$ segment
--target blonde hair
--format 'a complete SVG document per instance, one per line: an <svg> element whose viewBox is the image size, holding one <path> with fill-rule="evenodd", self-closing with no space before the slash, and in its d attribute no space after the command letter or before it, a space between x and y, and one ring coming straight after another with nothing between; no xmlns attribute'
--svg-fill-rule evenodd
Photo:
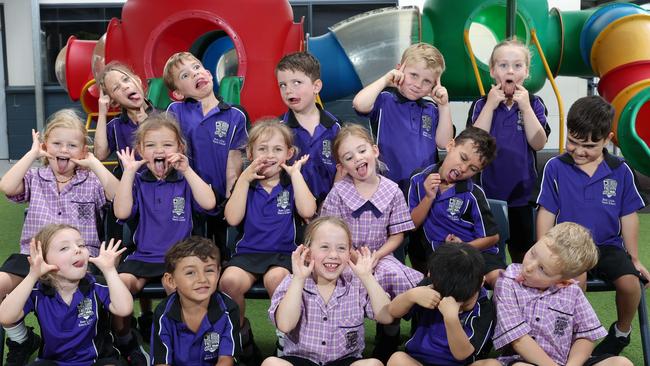
<svg viewBox="0 0 650 366"><path fill-rule="evenodd" d="M76 227L66 224L48 224L43 227L38 231L34 237L34 241L38 244L40 241L43 259L47 264L47 254L50 246L55 235L59 232L63 230L69 229L77 231L81 235L80 231ZM48 285L52 286L53 282L52 272L41 277L41 281Z"/></svg>
<svg viewBox="0 0 650 366"><path fill-rule="evenodd" d="M513 47L520 48L523 53L524 53L526 65L527 69L530 69L530 66L532 55L528 47L520 41L516 39L507 39L497 44L492 51L489 62L490 69L492 69L496 62L495 58L497 50L504 47Z"/></svg>
<svg viewBox="0 0 650 366"><path fill-rule="evenodd" d="M145 87L141 81L141 80L130 67L125 64L118 61L111 61L105 66L99 74L96 81L104 93L112 97L112 92L106 88L105 79L109 72L115 71L125 75L136 82L137 86L141 89L144 98L146 96L146 92Z"/></svg>
<svg viewBox="0 0 650 366"><path fill-rule="evenodd" d="M557 261L560 267L563 278L568 279L574 278L592 268L597 264L599 256L598 250L593 241L591 233L587 229L580 225L572 222L565 222L557 225L550 229L543 237L548 239L547 245L550 251L557 257Z"/></svg>
<svg viewBox="0 0 650 366"><path fill-rule="evenodd" d="M433 71L436 74L442 74L445 70L445 63L444 58L440 51L435 47L426 43L417 43L410 46L403 52L400 64L403 65L412 62L424 61L426 63L426 67Z"/></svg>
<svg viewBox="0 0 650 366"><path fill-rule="evenodd" d="M274 131L280 133L287 147L296 150L296 149L293 145L293 133L289 127L276 118L263 118L256 121L249 132L249 137L246 145L246 149L249 154L252 155L254 145L260 138L271 135ZM297 156L295 152L293 156Z"/></svg>
<svg viewBox="0 0 650 366"><path fill-rule="evenodd" d="M315 239L315 235L319 227L326 223L329 223L340 228L345 231L349 248L352 248L352 237L351 232L346 222L342 219L338 217L332 216L322 216L324 217L319 217L309 223L306 228L304 234L304 245L309 248L311 244Z"/></svg>
<svg viewBox="0 0 650 366"><path fill-rule="evenodd" d="M174 75L174 68L186 61L197 62L202 65L201 61L197 58L190 52L177 52L168 58L165 64L163 71L163 80L166 87L171 91L176 90Z"/></svg>
<svg viewBox="0 0 650 366"><path fill-rule="evenodd" d="M43 133L42 142L46 143L53 130L57 128L65 128L79 131L82 135L82 148L86 146L90 143L88 134L83 121L79 115L73 109L67 108L66 109L62 109L52 114L48 119ZM42 158L41 163L46 166L50 163L47 158Z"/></svg>
<svg viewBox="0 0 650 366"><path fill-rule="evenodd" d="M138 128L135 133L134 146L139 153L142 153L141 149L144 142L145 137L148 132L165 128L173 132L179 145L179 152L185 154L186 146L187 146L180 127L174 116L166 112L154 113L149 115L143 122L139 124Z"/></svg>

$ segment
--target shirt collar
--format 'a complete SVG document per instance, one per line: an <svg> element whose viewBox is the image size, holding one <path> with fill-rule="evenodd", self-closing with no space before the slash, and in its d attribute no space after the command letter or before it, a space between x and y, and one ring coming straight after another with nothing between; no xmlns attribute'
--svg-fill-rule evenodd
<svg viewBox="0 0 650 366"><path fill-rule="evenodd" d="M85 277L80 280L78 285L78 289L83 295L87 295L89 292L93 283L96 281L88 273ZM49 297L54 297L56 294L56 289L51 285L44 282L39 282L40 289L43 294Z"/></svg>
<svg viewBox="0 0 650 366"><path fill-rule="evenodd" d="M378 194L387 190L389 182L387 178L379 175L380 181L377 190L369 200L367 200L361 197L355 187L351 177L349 176L344 177L340 184L342 184L345 191L344 193L345 198L344 202L353 212L354 217L354 212L360 209L363 210L358 215L367 210L372 211L377 218L386 211L392 199L391 195L382 194Z"/></svg>
<svg viewBox="0 0 650 366"><path fill-rule="evenodd" d="M129 116L126 108L121 108L121 112L119 117L120 121L124 123L131 122L131 120ZM146 110L145 108L145 112L148 115L154 111L155 111L152 102L145 98L144 101L147 106Z"/></svg>
<svg viewBox="0 0 650 366"><path fill-rule="evenodd" d="M473 187L473 183L471 179L466 179L466 180L455 182L451 188L453 188L455 193L464 193L470 191ZM444 158L437 163L432 165L430 171L426 174L438 173L441 166L444 160Z"/></svg>
<svg viewBox="0 0 650 366"><path fill-rule="evenodd" d="M607 149L603 148L603 160L611 170L615 170L623 164L623 160L609 153ZM568 164L575 165L575 161L574 160L569 153L564 153L558 158L563 162Z"/></svg>
<svg viewBox="0 0 650 366"><path fill-rule="evenodd" d="M217 98L218 102L217 107L219 110L223 110L231 108L231 106L227 103L223 101L221 97L217 96ZM198 103L200 107L200 102L194 98L188 97L184 99L184 102L194 104Z"/></svg>
<svg viewBox="0 0 650 366"><path fill-rule="evenodd" d="M171 170L164 179L165 182L169 182L171 183L180 181L182 179L182 175L176 170L172 168ZM142 180L148 182L154 182L158 181L158 179L149 169L145 169L140 175Z"/></svg>
<svg viewBox="0 0 650 366"><path fill-rule="evenodd" d="M75 170L75 176L71 179L70 184L75 185L82 184L88 179L90 172L89 170L77 167ZM47 181L56 181L56 178L52 169L46 166L47 167L42 167L38 169L38 174L41 179Z"/></svg>
<svg viewBox="0 0 650 366"><path fill-rule="evenodd" d="M337 282L333 293L331 298L340 298L346 295L349 291L350 286L348 285L352 282L354 274L349 267L342 271L341 275L337 278ZM303 291L308 293L312 295L320 295L317 288L316 283L311 275L306 279Z"/></svg>
<svg viewBox="0 0 650 366"><path fill-rule="evenodd" d="M421 107L426 105L425 100L422 98L416 99L418 100L413 101L407 98L400 93L397 88L391 87L390 87L383 90L390 92L393 96L394 100L401 104L403 104L409 102L414 102L418 104Z"/></svg>
<svg viewBox="0 0 650 366"><path fill-rule="evenodd" d="M211 324L216 323L221 317L224 311L220 306L217 297L217 292L214 292L210 298L207 311L208 319ZM171 306L168 313L169 317L173 319L178 322L184 322L182 318L182 307L180 302L180 298L179 294L174 292Z"/></svg>
<svg viewBox="0 0 650 366"><path fill-rule="evenodd" d="M335 125L337 121L332 118L329 114L325 112L321 106L316 102L316 106L319 111L320 115L320 124L329 129L330 128ZM301 127L297 119L293 110L290 109L284 114L283 119L287 124L290 128L294 128Z"/></svg>
<svg viewBox="0 0 650 366"><path fill-rule="evenodd" d="M291 184L291 179L289 175L283 170L280 173L280 182L278 183L284 187L286 187ZM259 184L260 180L254 180L250 185L251 190L252 189L256 189L260 183Z"/></svg>
<svg viewBox="0 0 650 366"><path fill-rule="evenodd" d="M505 271L501 272L500 276L508 278L518 283L522 287L527 290L533 292L538 292L540 295L543 294L545 295L554 293L560 290L561 288L554 285L542 291L542 290L535 288L526 286L522 283L519 283L517 280L518 275L522 272L522 265L518 263L513 263L508 266Z"/></svg>

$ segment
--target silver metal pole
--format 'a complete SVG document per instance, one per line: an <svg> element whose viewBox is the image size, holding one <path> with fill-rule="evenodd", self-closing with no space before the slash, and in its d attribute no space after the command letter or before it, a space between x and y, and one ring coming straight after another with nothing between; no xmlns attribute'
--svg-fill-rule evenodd
<svg viewBox="0 0 650 366"><path fill-rule="evenodd" d="M40 8L38 0L31 0L32 39L33 55L34 84L35 98L36 125L38 130L42 132L44 125L44 97L42 68L41 41L40 16Z"/></svg>

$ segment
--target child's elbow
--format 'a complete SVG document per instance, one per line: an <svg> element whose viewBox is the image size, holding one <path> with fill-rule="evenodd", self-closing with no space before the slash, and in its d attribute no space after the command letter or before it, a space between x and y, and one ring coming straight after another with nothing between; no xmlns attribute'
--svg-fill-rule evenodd
<svg viewBox="0 0 650 366"><path fill-rule="evenodd" d="M455 353L452 349L452 356L458 361L464 361L468 359L474 352L474 348L475 347L471 346L469 348L461 350L456 350Z"/></svg>

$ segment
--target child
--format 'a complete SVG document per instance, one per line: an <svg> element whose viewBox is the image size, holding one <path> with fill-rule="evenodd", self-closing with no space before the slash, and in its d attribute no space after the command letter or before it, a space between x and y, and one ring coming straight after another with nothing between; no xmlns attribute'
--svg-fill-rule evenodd
<svg viewBox="0 0 650 366"><path fill-rule="evenodd" d="M494 308L482 286L484 278L485 266L480 252L474 247L465 243L443 243L430 256L428 265L429 271L428 285L419 286L397 296L389 305L389 311L392 316L399 317L409 314L418 320L414 335L405 345L405 352L395 352L388 362L389 366L432 364L439 365L465 365L474 360L488 342L493 329L494 315Z"/></svg>
<svg viewBox="0 0 650 366"><path fill-rule="evenodd" d="M220 260L218 248L208 239L194 236L173 245L164 257L166 270L163 279L166 287L175 291L158 305L155 314L154 329L151 342L151 353L154 365L232 365L240 350L239 333L239 310L234 301L224 294L217 291L220 269Z"/></svg>
<svg viewBox="0 0 650 366"><path fill-rule="evenodd" d="M635 185L633 171L622 159L609 154L605 148L613 136L610 130L614 114L614 108L599 96L579 98L570 108L567 119L568 134L565 153L548 161L544 169L542 185L538 200L537 233L540 238L555 224L567 221L579 223L590 230L600 253L600 259L592 271L599 277L615 285L618 320L613 323L607 336L594 350L594 354L619 354L623 348L629 344L632 320L639 304L641 294L639 278L650 279L650 274L638 257L638 243L639 221L636 211L644 207L644 202ZM586 279L582 276L581 283Z"/></svg>
<svg viewBox="0 0 650 366"><path fill-rule="evenodd" d="M414 225L411 220L405 200L397 184L377 172L379 149L373 143L369 132L359 125L347 125L341 129L335 140L333 149L337 163L345 176L336 183L324 202L321 213L322 216L335 216L343 218L349 226L352 233L352 245L355 250L367 246L373 253L374 274L383 289L387 291L392 298L413 287L423 278L421 273L405 266L392 255L393 251L400 246L405 232L413 229ZM383 361L386 361L399 342L399 324L395 324L379 329L379 341L375 348L375 356Z"/></svg>
<svg viewBox="0 0 650 366"><path fill-rule="evenodd" d="M500 271L506 267L498 248L498 229L492 217L489 205L482 189L472 181L470 178L487 166L495 158L496 146L494 138L480 128L468 127L447 144L447 156L441 163L432 165L412 177L409 192L409 205L413 221L417 227L423 226L426 242L422 244L426 249L427 257L443 242L466 242L480 250L485 261L486 274L486 282L493 288Z"/></svg>
<svg viewBox="0 0 650 366"><path fill-rule="evenodd" d="M322 82L320 78L320 64L314 56L307 52L297 52L285 56L281 59L276 67L276 75L283 100L289 109L281 118L292 130L294 134L294 142L301 155L309 154L310 158L302 169L302 173L309 188L320 204L331 190L336 173L336 166L332 152L332 144L340 128L338 118L321 108L316 102L316 98L322 87Z"/></svg>
<svg viewBox="0 0 650 366"><path fill-rule="evenodd" d="M510 232L508 248L513 263L520 263L524 255L533 243L533 207L530 202L532 191L537 179L536 156L535 152L543 148L550 133L550 128L546 120L546 108L540 97L529 95L523 84L528 77L531 58L530 50L518 40L508 40L500 43L493 49L490 59L490 74L497 84L492 87L487 96L478 100L470 107L468 125L473 125L486 131L496 138L498 148L496 160L481 173L480 183L489 198L507 201Z"/></svg>
<svg viewBox="0 0 650 366"><path fill-rule="evenodd" d="M119 241L114 245L112 239L107 246L103 242L97 257L91 257L80 232L74 227L64 224L50 224L42 228L30 242L29 272L25 278L4 300L0 306L0 321L4 326L18 322L28 313L33 311L36 315L43 339L43 344L37 360L29 365L56 365L61 364L79 366L118 364L119 355L112 345L112 338L104 313L105 309L118 316L125 316L131 313L133 308L133 299L119 277L115 268L115 263L125 248L119 249ZM95 282L94 276L87 273L88 262L93 263L102 273L107 285L101 285Z"/></svg>
<svg viewBox="0 0 650 366"><path fill-rule="evenodd" d="M283 279L291 269L290 255L296 248L296 230L300 225L296 219L310 219L315 215L316 203L305 182L300 171L302 166L308 159L307 154L290 166L285 164L296 154L293 145L293 134L289 128L276 119L258 121L251 130L246 150L247 157L251 162L238 179L232 193L225 207L225 218L230 226L242 226L243 235L236 245L235 253L227 265L220 281L219 288L235 300L240 309L240 327L242 335L243 357L257 357L249 323L244 319L245 311L244 295L259 278L263 279L264 285L270 297Z"/></svg>
<svg viewBox="0 0 650 366"><path fill-rule="evenodd" d="M498 280L494 295L497 312L497 321L493 342L496 349L508 347L506 355L499 358L500 364L490 360L482 361L479 365L609 365L633 365L627 358L611 356L590 357L594 341L606 334L595 313L579 286L572 279L594 266L598 260L598 251L591 238L591 234L583 227L574 223L567 222L558 225L546 232L526 254L521 264L511 264Z"/></svg>
<svg viewBox="0 0 650 366"><path fill-rule="evenodd" d="M134 151L127 148L118 153L124 170L115 199L114 206L115 216L122 221L138 216L138 227L134 234L135 252L127 256L117 269L122 280L133 295L139 293L146 283L163 275L164 271L164 254L173 244L190 236L193 226L191 213L193 208L206 211L213 210L216 205L216 198L211 188L191 168L185 155L185 144L178 125L171 115L164 113L152 115L139 125L135 138L135 149L143 160L136 160ZM114 323L118 345L130 359L131 364L140 364L146 356L137 343L130 330L130 318L116 317ZM139 171L145 164L147 169Z"/></svg>
<svg viewBox="0 0 650 366"><path fill-rule="evenodd" d="M437 148L444 148L453 136L453 127L447 90L439 82L445 67L444 57L433 45L418 43L407 48L402 55L400 63L392 70L359 92L353 100L353 107L360 115L369 117L376 140L388 169L386 177L397 183L404 192L408 189L410 175L417 169L438 162ZM430 97L434 102L422 98Z"/></svg>
<svg viewBox="0 0 650 366"><path fill-rule="evenodd" d="M100 240L98 234L97 222L101 222L102 211L108 201L113 199L118 183L117 179L88 151L87 140L87 132L80 117L72 109L63 109L53 114L49 119L41 143L39 133L32 130L33 142L31 148L0 180L0 190L11 200L18 203L29 202L29 209L25 218L20 243L20 254L12 254L0 268L0 300L18 285L29 272L28 258L30 241L43 226L50 223L70 224L78 229L91 256L96 256L99 252ZM29 357L38 347L38 337L22 323L6 330L9 352L7 356L9 365L23 365ZM44 163L42 167L30 167L39 159Z"/></svg>
<svg viewBox="0 0 650 366"><path fill-rule="evenodd" d="M356 253L356 265L351 259L351 234L345 222L338 217L319 217L307 226L303 245L299 246L291 255L293 275L286 277L274 294L269 311L269 317L279 330L285 333L284 356L280 358L272 357L266 359L262 366L287 365L352 365L356 366L383 365L378 359L362 359L362 353L365 347L364 326L364 316L388 325L393 319L388 313L389 298L372 275L373 256L367 246Z"/></svg>

